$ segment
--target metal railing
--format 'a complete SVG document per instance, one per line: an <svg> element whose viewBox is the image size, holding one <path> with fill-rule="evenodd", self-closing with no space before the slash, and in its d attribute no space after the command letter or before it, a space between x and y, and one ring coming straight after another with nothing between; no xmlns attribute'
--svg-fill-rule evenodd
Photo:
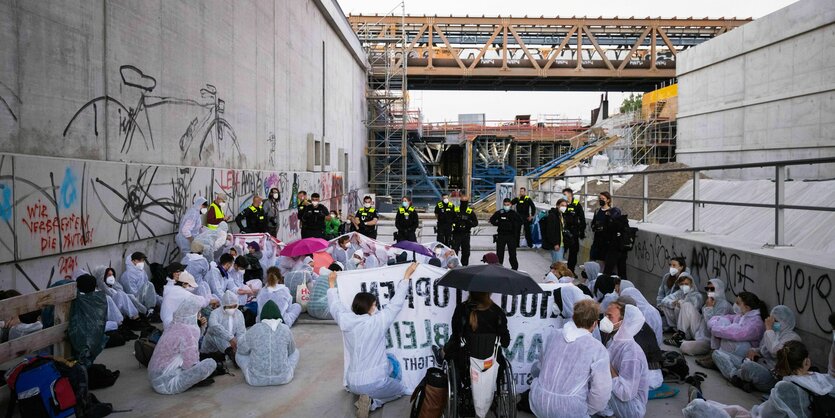
<svg viewBox="0 0 835 418"><path fill-rule="evenodd" d="M775 218L774 247L785 246L785 229L784 214L786 209L825 212L835 212L835 206L813 206L785 204L785 194L786 168L790 166L830 164L835 163L835 157L828 158L802 159L755 163L746 163L710 166L673 168L648 171L637 171L613 173L578 175L564 175L541 179L552 180L550 184L552 189L556 186L556 180L562 180L570 178L583 178L582 194L574 192L576 196L585 197L589 196L588 189L589 178L599 179L608 177L609 192L613 199L629 199L642 201L642 221L647 222L650 201L688 203L692 205L692 219L691 228L688 232L702 232L700 220L700 208L706 205L717 205L773 209ZM775 200L773 204L702 200L700 196L700 178L702 172L709 171L757 168L769 168L774 168ZM692 173L692 199L649 197L649 176L654 174L686 172ZM642 197L633 196L614 195L612 178L625 175L642 176ZM545 190L533 188L533 179L527 179L527 186L533 193L542 193L548 197L548 202L552 202L551 195L556 194L562 194L562 190Z"/></svg>

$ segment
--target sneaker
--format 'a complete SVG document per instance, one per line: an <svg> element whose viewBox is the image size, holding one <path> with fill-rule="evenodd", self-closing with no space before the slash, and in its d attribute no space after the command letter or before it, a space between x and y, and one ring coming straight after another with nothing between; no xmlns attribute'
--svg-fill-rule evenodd
<svg viewBox="0 0 835 418"><path fill-rule="evenodd" d="M371 402L371 398L367 395L361 395L355 403L357 410L356 414L357 418L368 418L370 410Z"/></svg>
<svg viewBox="0 0 835 418"><path fill-rule="evenodd" d="M682 342L685 338L686 337L684 333L680 331L676 331L672 336L663 340L664 343L671 346L680 347Z"/></svg>
<svg viewBox="0 0 835 418"><path fill-rule="evenodd" d="M702 393L699 388L698 388L694 386L690 386L688 390L688 403L689 403L696 399L703 399L703 397Z"/></svg>
<svg viewBox="0 0 835 418"><path fill-rule="evenodd" d="M698 358L695 360L696 364L704 368L718 370L718 369L715 365L711 355L709 355L702 357Z"/></svg>

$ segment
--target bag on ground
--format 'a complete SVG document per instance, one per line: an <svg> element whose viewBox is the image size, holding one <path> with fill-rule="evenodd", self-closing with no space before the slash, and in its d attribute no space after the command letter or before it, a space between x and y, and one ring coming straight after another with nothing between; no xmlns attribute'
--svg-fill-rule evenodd
<svg viewBox="0 0 835 418"><path fill-rule="evenodd" d="M446 375L441 368L431 367L427 371L424 377L415 389L411 397L411 418L440 418L443 414L446 407L448 396L448 381Z"/></svg>

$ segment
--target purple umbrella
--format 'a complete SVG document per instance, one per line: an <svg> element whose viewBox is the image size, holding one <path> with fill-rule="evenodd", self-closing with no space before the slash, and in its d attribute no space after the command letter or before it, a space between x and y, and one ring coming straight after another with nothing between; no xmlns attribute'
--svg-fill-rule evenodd
<svg viewBox="0 0 835 418"><path fill-rule="evenodd" d="M434 253L422 245L418 243L410 241L400 241L393 245L393 247L398 248L409 251L429 257L434 257Z"/></svg>
<svg viewBox="0 0 835 418"><path fill-rule="evenodd" d="M325 249L328 245L328 241L320 238L305 238L289 243L283 248L280 253L281 256L296 257L313 253Z"/></svg>

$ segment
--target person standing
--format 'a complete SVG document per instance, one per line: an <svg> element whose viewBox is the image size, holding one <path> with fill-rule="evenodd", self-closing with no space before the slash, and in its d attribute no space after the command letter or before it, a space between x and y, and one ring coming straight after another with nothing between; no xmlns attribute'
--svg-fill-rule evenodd
<svg viewBox="0 0 835 418"><path fill-rule="evenodd" d="M591 260L603 260L603 275L617 274L621 279L626 279L626 254L623 250L620 237L623 233L623 216L621 210L613 205L611 194L602 191L599 195L599 207L592 221L592 229L595 233L590 256Z"/></svg>
<svg viewBox="0 0 835 418"><path fill-rule="evenodd" d="M534 202L527 194L526 188L522 187L519 190L519 196L511 201L512 204L516 206L516 211L520 217L523 223L526 242L526 245L530 248L532 248L532 240L531 227L536 210Z"/></svg>
<svg viewBox="0 0 835 418"><path fill-rule="evenodd" d="M451 202L450 202L448 193L442 193L442 200L437 203L434 211L437 221L436 234L437 232L437 241L447 246L452 246L452 220L454 213L455 205Z"/></svg>
<svg viewBox="0 0 835 418"><path fill-rule="evenodd" d="M225 203L227 198L225 193L218 193L210 206L209 205L207 216L207 229L216 230L221 222L227 221L231 220L231 215L225 215L222 208Z"/></svg>
<svg viewBox="0 0 835 418"><path fill-rule="evenodd" d="M190 252L190 244L199 233L203 226L202 219L202 215L207 213L208 209L208 204L205 198L199 196L194 199L193 204L186 212L180 221L178 232L175 238L176 243L183 254Z"/></svg>
<svg viewBox="0 0 835 418"><path fill-rule="evenodd" d="M339 236L339 232L342 222L336 209L333 209L325 220L325 239L330 240Z"/></svg>
<svg viewBox="0 0 835 418"><path fill-rule="evenodd" d="M497 226L497 235L495 236L496 248L499 264L503 264L505 248L508 250L511 267L514 270L518 270L518 263L516 255L516 248L518 247L522 220L518 214L511 209L512 204L510 198L505 198L501 209L493 214L489 221L491 225Z"/></svg>
<svg viewBox="0 0 835 418"><path fill-rule="evenodd" d="M408 197L404 197L396 215L395 224L397 230L396 234L395 241L410 241L417 242L416 233L419 224L418 215L411 203L411 199Z"/></svg>
<svg viewBox="0 0 835 418"><path fill-rule="evenodd" d="M567 234L564 234L564 247L565 251L564 256L567 260L568 268L573 272L576 267L579 249L579 244L581 240L585 239L586 222L584 210L578 198L574 197L572 188L564 188L563 193L567 202L567 208L563 215L565 227ZM565 253L568 254L566 258Z"/></svg>
<svg viewBox="0 0 835 418"><path fill-rule="evenodd" d="M452 248L461 258L461 264L467 267L470 254L470 248L471 228L478 226L478 219L472 208L468 207L469 199L466 195L461 197L460 205L454 209L453 224L452 222L453 242Z"/></svg>
<svg viewBox="0 0 835 418"><path fill-rule="evenodd" d="M262 207L263 200L260 196L256 195L252 199L252 204L237 215L235 221L242 233L266 233L268 229L266 215ZM245 219L246 221L246 226L243 225L241 221Z"/></svg>
<svg viewBox="0 0 835 418"><path fill-rule="evenodd" d="M280 193L278 188L271 188L267 199L263 205L263 210L266 217L267 225L267 232L272 236L277 238L277 234L279 223L279 215L280 209L279 205Z"/></svg>
<svg viewBox="0 0 835 418"><path fill-rule="evenodd" d="M313 193L311 196L311 202L304 209L300 209L300 220L302 224L301 229L301 238L307 238L311 237L320 238L324 238L325 224L325 218L328 216L329 212L326 206L320 204L320 197L318 193Z"/></svg>
<svg viewBox="0 0 835 418"><path fill-rule="evenodd" d="M547 216L546 226L543 231L543 249L548 249L551 254L552 262L564 262L565 241L566 231L564 219L564 214L567 209L567 203L565 199L559 199L556 204L556 207L550 210Z"/></svg>
<svg viewBox="0 0 835 418"><path fill-rule="evenodd" d="M363 207L358 210L352 221L353 224L359 233L369 238L376 239L377 237L377 231L378 215L375 208L372 205L372 198L366 195L363 199Z"/></svg>

